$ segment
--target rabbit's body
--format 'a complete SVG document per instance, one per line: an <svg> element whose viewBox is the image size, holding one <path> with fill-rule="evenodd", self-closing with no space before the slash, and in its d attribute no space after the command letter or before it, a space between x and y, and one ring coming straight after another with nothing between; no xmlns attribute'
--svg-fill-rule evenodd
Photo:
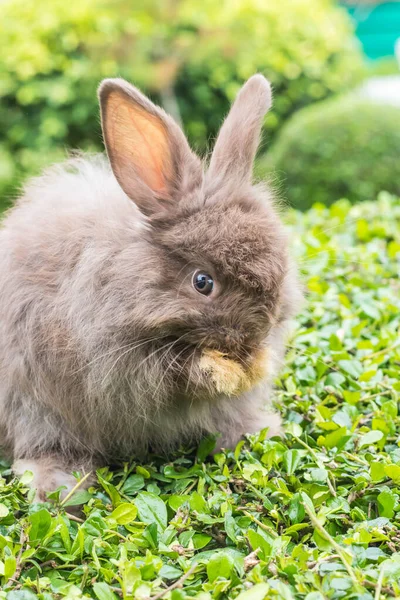
<svg viewBox="0 0 400 600"><path fill-rule="evenodd" d="M205 432L222 432L221 446L235 444L241 435L268 426L275 434L280 427L277 416L263 409L268 402L271 383L283 354L285 330L298 298L295 276L287 257L286 240L267 191L250 185L245 177L203 177L200 163L190 154L162 111L155 113L163 122L189 170L179 175L180 192L173 210L160 204L152 214L145 193L159 184L158 162L145 178L126 184L125 175L103 157L77 158L49 171L29 184L22 199L3 221L0 236L0 443L16 461L15 470L33 469L40 494L63 481L70 488L74 481L63 471L145 453L149 447L161 450L199 439ZM238 365L239 373L256 372L251 366L267 352L265 369L250 382L243 376L236 392L227 395L215 379L217 371L200 360L210 348L220 353L223 367L225 355ZM193 270L199 267L215 275L214 300L201 296L191 285ZM139 94L140 108L153 111ZM167 198L163 190L152 197Z"/></svg>

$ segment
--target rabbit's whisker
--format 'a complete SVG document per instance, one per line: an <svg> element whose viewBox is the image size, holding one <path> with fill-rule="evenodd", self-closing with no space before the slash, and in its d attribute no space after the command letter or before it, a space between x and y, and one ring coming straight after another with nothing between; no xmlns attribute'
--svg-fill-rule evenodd
<svg viewBox="0 0 400 600"><path fill-rule="evenodd" d="M190 332L187 332L175 340L164 345L156 349L143 359L131 374L134 375L140 368L144 364L154 356L165 349L167 351L155 362L154 368L157 368L172 347L186 336Z"/></svg>
<svg viewBox="0 0 400 600"><path fill-rule="evenodd" d="M91 361L79 369L73 372L72 375L76 374L87 368L99 360L108 356L116 352L118 352L126 348L130 347L130 349L135 349L149 342L159 340L166 336L155 336L157 337L148 338L144 339L121 346L112 349L101 355L96 357Z"/></svg>
<svg viewBox="0 0 400 600"><path fill-rule="evenodd" d="M183 348L173 359L167 367L164 373L160 379L160 381L157 386L153 393L155 397L156 396L158 391L162 385L167 375L170 370L174 365L182 354L185 352L186 348Z"/></svg>
<svg viewBox="0 0 400 600"><path fill-rule="evenodd" d="M114 362L111 367L106 374L101 382L101 386L103 386L108 377L115 367L118 362L119 362L121 358L128 354L136 348L134 347L129 347L129 348L120 354ZM149 357L148 357L137 367L139 368ZM160 350L161 349L154 351L156 352ZM138 371L137 370L136 368L134 372ZM155 353L153 353L149 356L151 356Z"/></svg>

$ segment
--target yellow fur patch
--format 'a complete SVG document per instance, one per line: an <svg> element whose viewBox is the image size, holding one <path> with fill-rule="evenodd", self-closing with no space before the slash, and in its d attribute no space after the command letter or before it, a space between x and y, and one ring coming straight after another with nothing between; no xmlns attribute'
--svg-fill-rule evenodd
<svg viewBox="0 0 400 600"><path fill-rule="evenodd" d="M218 392L229 395L237 395L250 389L265 377L267 370L268 351L264 348L256 357L254 361L246 371L243 366L238 362L231 359L225 354L216 350L205 350L202 354L199 365L201 370L210 376Z"/></svg>

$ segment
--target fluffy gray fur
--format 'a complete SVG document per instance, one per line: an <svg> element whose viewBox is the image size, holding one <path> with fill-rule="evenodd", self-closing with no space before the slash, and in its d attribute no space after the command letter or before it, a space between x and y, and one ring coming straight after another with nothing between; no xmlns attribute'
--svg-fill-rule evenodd
<svg viewBox="0 0 400 600"><path fill-rule="evenodd" d="M0 233L0 442L3 449L15 462L15 472L34 471L33 484L41 498L56 485L73 486L72 469L87 471L106 462L143 454L150 448L166 451L184 441L196 441L206 432L221 432L220 446L233 446L243 433L269 426L271 434L279 432L279 418L270 410L270 387L284 354L284 336L301 299L296 273L287 253L287 239L268 188L251 184L251 172L263 116L271 101L270 85L258 74L244 86L224 123L208 169L204 171L175 122L132 86L120 80L106 80L99 89L103 129L109 160L102 156L75 158L29 182L22 197L3 221ZM249 369L256 352L266 347L269 353L267 375L249 391L228 397L220 393L198 365L203 348L219 349ZM194 290L190 280L196 267L211 273L215 280L215 292L206 298Z"/></svg>

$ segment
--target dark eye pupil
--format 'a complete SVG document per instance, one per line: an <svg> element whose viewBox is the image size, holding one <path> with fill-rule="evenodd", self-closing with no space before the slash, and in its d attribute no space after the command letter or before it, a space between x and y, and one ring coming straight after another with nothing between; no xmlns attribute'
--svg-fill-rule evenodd
<svg viewBox="0 0 400 600"><path fill-rule="evenodd" d="M208 295L212 292L214 284L212 277L208 274L204 272L200 271L196 271L193 277L193 285L196 290L200 293L204 295Z"/></svg>

